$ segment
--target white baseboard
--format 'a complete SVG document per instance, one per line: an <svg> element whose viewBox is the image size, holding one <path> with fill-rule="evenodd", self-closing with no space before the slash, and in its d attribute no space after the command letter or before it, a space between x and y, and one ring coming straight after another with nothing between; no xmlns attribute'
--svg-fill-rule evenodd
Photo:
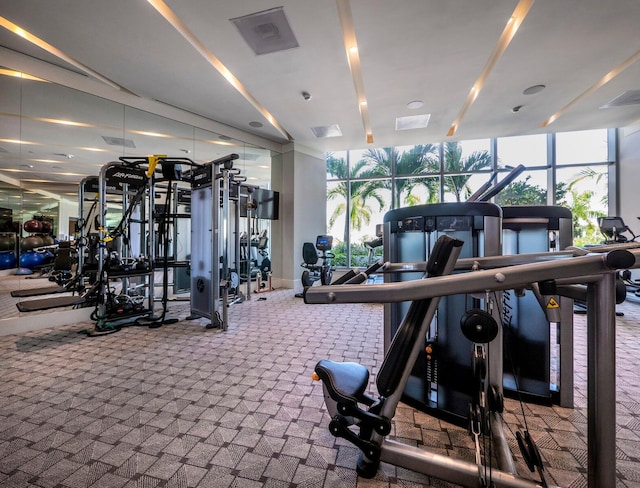
<svg viewBox="0 0 640 488"><path fill-rule="evenodd" d="M16 317L0 320L0 336L24 333L37 330L82 322L90 320L90 315L94 307L87 307L73 310L55 311L47 313L30 315L27 313L22 313L20 317Z"/></svg>

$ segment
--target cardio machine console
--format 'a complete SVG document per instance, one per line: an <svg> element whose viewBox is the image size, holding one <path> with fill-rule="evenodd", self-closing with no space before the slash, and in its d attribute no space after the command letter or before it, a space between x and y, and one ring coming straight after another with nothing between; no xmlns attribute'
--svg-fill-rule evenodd
<svg viewBox="0 0 640 488"><path fill-rule="evenodd" d="M332 245L333 237L328 235L319 235L316 240L316 244L315 244L318 251L328 251L332 249Z"/></svg>

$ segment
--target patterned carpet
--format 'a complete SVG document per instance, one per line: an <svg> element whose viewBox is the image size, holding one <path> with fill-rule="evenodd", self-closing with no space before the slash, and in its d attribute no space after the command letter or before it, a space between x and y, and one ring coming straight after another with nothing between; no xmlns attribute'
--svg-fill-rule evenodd
<svg viewBox="0 0 640 488"><path fill-rule="evenodd" d="M91 338L77 332L93 325L85 323L0 338L0 486L53 488L252 487L409 487L453 485L385 464L372 481L355 476L356 448L328 433L329 417L323 405L321 384L311 382L310 375L318 359L350 360L366 364L375 374L382 361L382 307L378 305L306 305L289 290L253 295L250 301L230 307L230 326L226 332L205 328L205 320L183 321L159 328L127 327L115 334ZM585 319L576 315L575 409L526 404L529 427L547 463L547 480L562 486L586 487L586 410ZM618 319L617 470L619 487L640 487L640 381L637 369L640 303L627 302L620 307L626 314ZM402 405L395 418L392 437L458 458L473 460L473 443L467 431ZM512 433L521 421L518 403L507 399L504 419L513 427L506 429L515 458L520 459ZM188 303L172 303L169 316L184 319L188 314ZM519 460L518 472L537 480Z"/></svg>

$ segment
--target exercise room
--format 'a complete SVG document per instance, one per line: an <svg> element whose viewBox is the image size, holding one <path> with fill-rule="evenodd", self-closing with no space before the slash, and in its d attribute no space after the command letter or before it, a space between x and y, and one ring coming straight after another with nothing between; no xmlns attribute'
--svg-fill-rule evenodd
<svg viewBox="0 0 640 488"><path fill-rule="evenodd" d="M379 0L184 2L161 0L111 2L0 0L0 372L0 486L55 488L288 488L501 487L640 488L640 382L637 371L640 306L640 69L640 4L634 0L544 2L540 0L408 1L397 3Z"/></svg>

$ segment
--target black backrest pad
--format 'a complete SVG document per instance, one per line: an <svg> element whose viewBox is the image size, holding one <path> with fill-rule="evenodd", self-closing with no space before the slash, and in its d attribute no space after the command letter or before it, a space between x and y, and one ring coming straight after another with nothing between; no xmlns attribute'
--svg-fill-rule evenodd
<svg viewBox="0 0 640 488"><path fill-rule="evenodd" d="M390 396L398 387L412 349L417 341L421 340L420 331L432 299L417 300L412 302L404 319L392 341L391 345L378 374L376 382L379 394L385 397ZM428 277L441 276L453 249L462 244L459 240L443 235L436 242L428 260L427 267Z"/></svg>
<svg viewBox="0 0 640 488"><path fill-rule="evenodd" d="M303 255L303 259L305 264L314 265L318 262L318 256L316 248L314 244L306 241L303 245L303 249L302 251Z"/></svg>
<svg viewBox="0 0 640 488"><path fill-rule="evenodd" d="M430 252L426 267L427 277L437 276L441 276L457 240L446 235L442 235L436 242L431 252Z"/></svg>

